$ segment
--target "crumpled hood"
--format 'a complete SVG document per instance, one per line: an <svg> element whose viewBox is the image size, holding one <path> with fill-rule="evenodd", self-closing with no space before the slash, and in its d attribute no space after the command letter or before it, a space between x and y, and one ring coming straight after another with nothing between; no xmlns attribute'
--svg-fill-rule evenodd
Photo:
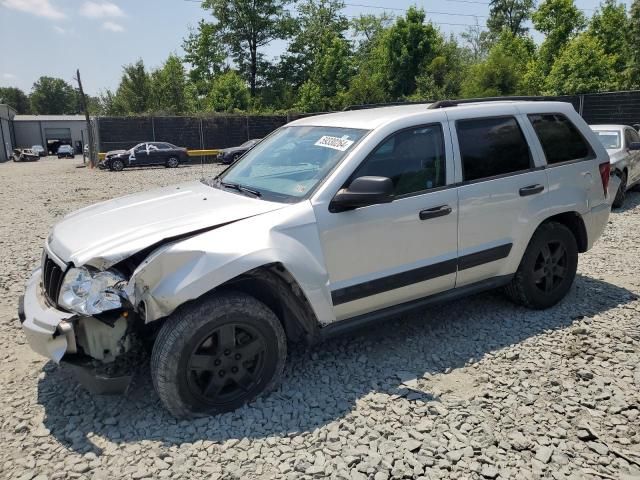
<svg viewBox="0 0 640 480"><path fill-rule="evenodd" d="M141 250L166 239L225 224L278 209L286 205L252 198L211 187L197 181L147 191L110 200L84 208L68 215L54 227L48 241L50 250L63 260L78 266L88 264L101 269L107 268Z"/></svg>

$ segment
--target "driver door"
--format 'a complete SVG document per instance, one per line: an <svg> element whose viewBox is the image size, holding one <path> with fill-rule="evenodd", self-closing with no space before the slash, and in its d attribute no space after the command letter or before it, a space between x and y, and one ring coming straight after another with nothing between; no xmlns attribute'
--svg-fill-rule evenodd
<svg viewBox="0 0 640 480"><path fill-rule="evenodd" d="M323 251L330 279L331 295L336 319L341 320L420 298L453 288L455 284L457 263L457 190L450 185L453 179L453 162L449 131L447 123L434 123L399 130L382 141L365 159L350 177L346 184L361 176L380 176L392 178L395 198L391 203L373 205L337 213L328 212L326 205L315 205Z"/></svg>
<svg viewBox="0 0 640 480"><path fill-rule="evenodd" d="M138 166L147 164L149 156L147 144L141 144L134 149L133 154L129 156L130 166Z"/></svg>

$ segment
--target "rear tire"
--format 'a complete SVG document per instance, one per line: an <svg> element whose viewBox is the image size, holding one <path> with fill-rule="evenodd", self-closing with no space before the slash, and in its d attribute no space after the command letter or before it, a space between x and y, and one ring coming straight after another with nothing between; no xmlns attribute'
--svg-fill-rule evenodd
<svg viewBox="0 0 640 480"><path fill-rule="evenodd" d="M166 163L167 168L177 168L179 165L179 160L175 157L170 157L167 161L167 165Z"/></svg>
<svg viewBox="0 0 640 480"><path fill-rule="evenodd" d="M576 239L571 231L565 226L556 222L548 222L541 225L536 231L531 239L515 275L511 282L505 289L508 296L516 303L535 309L544 309L553 306L566 296L575 278L578 260L578 251Z"/></svg>
<svg viewBox="0 0 640 480"><path fill-rule="evenodd" d="M215 414L234 410L274 387L282 374L287 352L285 332L279 320L270 309L253 297L237 292L224 292L204 298L177 310L165 322L156 338L151 357L151 374L154 386L164 406L175 416L181 418Z"/></svg>
<svg viewBox="0 0 640 480"><path fill-rule="evenodd" d="M624 170L620 175L620 184L618 189L614 200L612 204L614 208L621 208L623 205L626 197L627 185L627 181L628 179L627 174Z"/></svg>
<svg viewBox="0 0 640 480"><path fill-rule="evenodd" d="M110 166L111 170L116 171L122 171L124 167L124 164L122 160L117 159L111 161Z"/></svg>

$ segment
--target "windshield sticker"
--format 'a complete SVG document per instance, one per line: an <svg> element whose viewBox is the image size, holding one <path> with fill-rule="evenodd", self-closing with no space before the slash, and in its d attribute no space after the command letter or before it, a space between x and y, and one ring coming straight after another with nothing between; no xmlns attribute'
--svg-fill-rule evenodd
<svg viewBox="0 0 640 480"><path fill-rule="evenodd" d="M341 138L330 136L322 136L314 145L333 149L341 151L346 151L354 142L353 140L349 140L345 138Z"/></svg>

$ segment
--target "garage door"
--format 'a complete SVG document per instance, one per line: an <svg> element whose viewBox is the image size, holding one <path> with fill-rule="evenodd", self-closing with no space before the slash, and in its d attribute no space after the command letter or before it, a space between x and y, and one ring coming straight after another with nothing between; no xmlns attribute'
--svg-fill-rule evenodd
<svg viewBox="0 0 640 480"><path fill-rule="evenodd" d="M47 140L51 139L52 140L71 140L71 133L70 128L45 128L45 136Z"/></svg>

